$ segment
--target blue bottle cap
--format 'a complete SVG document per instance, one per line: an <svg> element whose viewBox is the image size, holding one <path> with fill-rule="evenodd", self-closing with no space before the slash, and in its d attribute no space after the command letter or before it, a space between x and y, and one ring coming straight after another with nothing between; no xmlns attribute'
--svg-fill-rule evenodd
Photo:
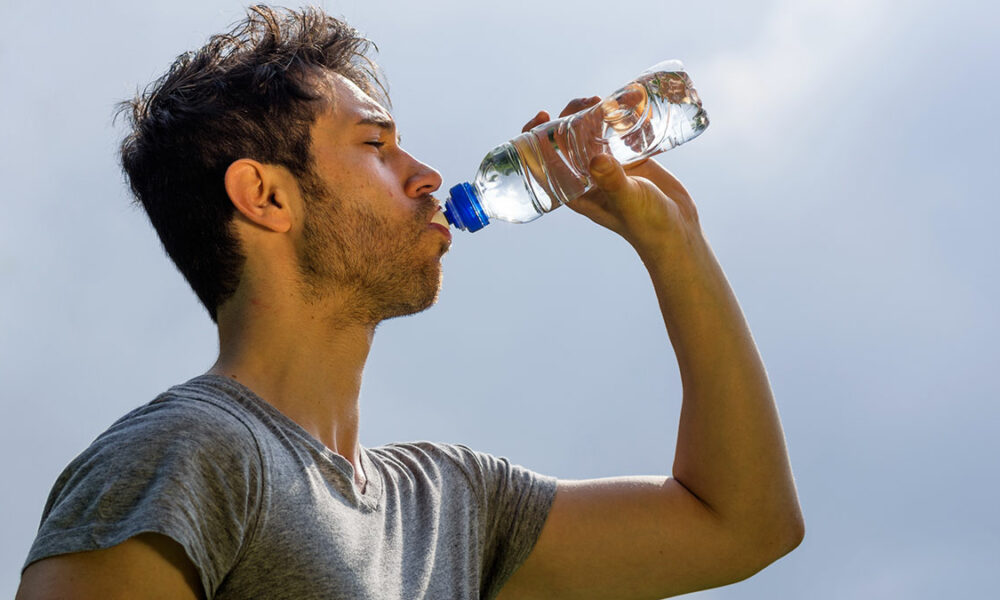
<svg viewBox="0 0 1000 600"><path fill-rule="evenodd" d="M453 186L449 191L450 196L445 203L444 215L450 224L466 231L473 232L478 230L489 224L489 218L482 209L478 196L474 187L467 182Z"/></svg>

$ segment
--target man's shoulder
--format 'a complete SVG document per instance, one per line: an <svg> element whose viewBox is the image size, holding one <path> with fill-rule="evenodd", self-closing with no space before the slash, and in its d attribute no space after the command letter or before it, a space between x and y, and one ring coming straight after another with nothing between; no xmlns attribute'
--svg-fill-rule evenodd
<svg viewBox="0 0 1000 600"><path fill-rule="evenodd" d="M53 487L46 510L46 514L60 498L69 494L99 494L112 482L119 487L143 487L154 481L195 481L198 475L219 471L233 475L242 473L247 480L255 479L262 470L263 462L257 438L246 418L226 405L224 398L212 400L211 393L183 384L169 389L151 401L127 413L102 433L66 466Z"/></svg>
<svg viewBox="0 0 1000 600"><path fill-rule="evenodd" d="M253 438L253 414L238 399L234 392L226 389L217 382L202 376L172 387L156 396L153 400L134 409L116 421L98 440L107 437L160 436L173 435L189 441L196 437L219 438L235 441L241 438Z"/></svg>
<svg viewBox="0 0 1000 600"><path fill-rule="evenodd" d="M255 464L248 467L255 469L260 460L260 433L252 413L223 391L214 390L197 378L170 388L145 404L137 407L121 417L95 438L66 468L60 477L60 481L96 470L103 471L129 470L139 465L152 468L167 461L178 464L189 463L225 462L243 464L250 462Z"/></svg>
<svg viewBox="0 0 1000 600"><path fill-rule="evenodd" d="M394 442L368 449L371 453L386 461L391 462L411 464L433 464L448 463L467 464L476 460L477 455L481 454L462 444L434 442L425 440L421 441Z"/></svg>
<svg viewBox="0 0 1000 600"><path fill-rule="evenodd" d="M475 450L465 444L424 441L412 441L410 442L395 442L370 449L374 459L393 469L424 474L434 479L441 477L451 478L459 475L475 487L482 487L486 481L509 468L509 461L505 458Z"/></svg>
<svg viewBox="0 0 1000 600"><path fill-rule="evenodd" d="M118 419L64 468L49 493L37 537L25 565L55 555L111 548L143 532L161 533L181 544L198 565L216 567L215 557L224 545L224 556L233 556L239 551L225 545L250 531L265 495L265 464L248 417L229 404L230 399L199 383L197 379L174 387Z"/></svg>

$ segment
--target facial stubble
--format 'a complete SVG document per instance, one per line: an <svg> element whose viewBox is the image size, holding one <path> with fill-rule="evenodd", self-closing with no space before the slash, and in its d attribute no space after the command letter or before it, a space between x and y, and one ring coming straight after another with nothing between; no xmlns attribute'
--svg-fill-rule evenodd
<svg viewBox="0 0 1000 600"><path fill-rule="evenodd" d="M386 319L412 314L428 309L437 299L441 283L440 260L420 256L422 236L426 234L427 218L402 225L377 212L368 204L357 202L350 204L313 175L302 184L307 203L302 235L297 253L303 298L312 303L321 303L335 296L340 298L338 319L345 319L373 326Z"/></svg>

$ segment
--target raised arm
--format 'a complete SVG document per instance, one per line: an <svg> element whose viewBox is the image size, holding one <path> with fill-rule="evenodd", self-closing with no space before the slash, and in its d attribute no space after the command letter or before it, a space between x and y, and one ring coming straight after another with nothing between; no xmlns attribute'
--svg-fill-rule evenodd
<svg viewBox="0 0 1000 600"><path fill-rule="evenodd" d="M590 168L598 188L569 206L622 236L633 246L649 272L681 374L683 398L672 476L561 482L549 516L534 550L501 593L501 598L661 598L743 580L793 549L802 540L804 528L778 414L763 365L736 298L701 231L695 206L682 184L652 160L625 171L609 157L596 157ZM589 102L581 100L567 106L568 113L580 109Z"/></svg>

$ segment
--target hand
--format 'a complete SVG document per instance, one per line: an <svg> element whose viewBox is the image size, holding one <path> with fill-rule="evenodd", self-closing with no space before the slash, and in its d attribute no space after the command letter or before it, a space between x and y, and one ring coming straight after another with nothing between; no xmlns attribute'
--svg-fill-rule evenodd
<svg viewBox="0 0 1000 600"><path fill-rule="evenodd" d="M582 196L570 202L568 206L599 224L619 234L638 250L649 245L662 245L665 240L686 239L692 234L700 235L697 210L688 192L676 178L654 160L647 159L624 168L609 153L593 157L589 169L595 187ZM558 116L564 117L589 108L601 101L598 97L573 99ZM541 111L521 129L525 132L550 120L549 112Z"/></svg>

